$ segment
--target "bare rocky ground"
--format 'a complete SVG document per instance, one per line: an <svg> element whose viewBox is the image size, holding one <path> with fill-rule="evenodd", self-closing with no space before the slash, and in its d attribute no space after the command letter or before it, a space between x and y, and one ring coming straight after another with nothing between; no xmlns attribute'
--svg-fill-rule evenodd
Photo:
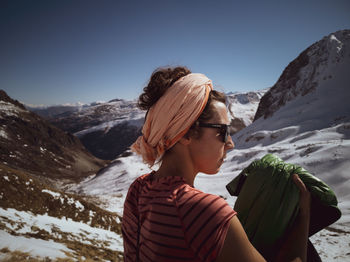
<svg viewBox="0 0 350 262"><path fill-rule="evenodd" d="M5 247L0 250L0 261L122 261L122 252L115 251L112 244L121 233L121 218L115 213L104 210L77 195L65 193L49 186L45 183L30 175L24 172L16 170L0 164L0 229L3 233L18 237L24 237L30 239L38 239L60 243L67 247L69 251L64 251L66 258L60 258L54 259L36 256L20 250L11 250ZM41 218L44 219L54 219L54 221L61 221L73 224L84 224L91 229L108 233L104 238L100 239L92 232L88 230L80 230L77 234L74 230L68 232L60 227L59 222L55 223L48 223L44 227L31 222Z"/></svg>

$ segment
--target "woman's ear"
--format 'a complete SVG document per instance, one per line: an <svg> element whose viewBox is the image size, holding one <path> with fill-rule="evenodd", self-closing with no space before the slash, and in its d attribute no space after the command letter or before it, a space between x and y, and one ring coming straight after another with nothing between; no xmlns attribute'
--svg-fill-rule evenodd
<svg viewBox="0 0 350 262"><path fill-rule="evenodd" d="M183 136L178 142L183 145L189 145L191 142L192 138L188 135L187 134Z"/></svg>

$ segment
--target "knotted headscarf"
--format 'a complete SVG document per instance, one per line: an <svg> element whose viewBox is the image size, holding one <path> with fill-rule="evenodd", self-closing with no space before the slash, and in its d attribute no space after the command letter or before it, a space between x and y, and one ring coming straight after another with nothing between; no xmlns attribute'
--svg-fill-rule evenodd
<svg viewBox="0 0 350 262"><path fill-rule="evenodd" d="M177 80L149 110L144 123L141 135L130 148L137 153L142 155L143 161L153 166L155 161L161 157L164 153L183 137L203 111L207 103L210 91L213 90L212 81L202 74L196 73L191 73Z"/></svg>

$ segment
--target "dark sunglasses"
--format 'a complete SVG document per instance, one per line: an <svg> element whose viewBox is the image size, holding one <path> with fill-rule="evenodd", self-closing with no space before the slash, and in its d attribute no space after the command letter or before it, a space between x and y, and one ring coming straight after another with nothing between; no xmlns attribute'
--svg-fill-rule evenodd
<svg viewBox="0 0 350 262"><path fill-rule="evenodd" d="M216 128L220 130L219 133L222 138L222 142L225 143L226 143L230 134L229 133L229 125L223 124L219 124L205 123L197 122L197 124L199 127Z"/></svg>

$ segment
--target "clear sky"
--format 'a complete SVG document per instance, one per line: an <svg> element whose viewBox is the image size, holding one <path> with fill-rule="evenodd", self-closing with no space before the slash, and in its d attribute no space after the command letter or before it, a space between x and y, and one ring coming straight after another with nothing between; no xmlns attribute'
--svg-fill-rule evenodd
<svg viewBox="0 0 350 262"><path fill-rule="evenodd" d="M4 89L11 97L27 104L42 104L46 105L81 102L107 101L116 98L133 99L138 97L153 71L160 66L186 65L194 72L204 73L213 80L215 86L224 92L257 90L270 87L276 82L286 66L310 45L333 32L343 29L350 29L350 0L295 0L291 1L279 0L272 1L254 0L229 1L213 0L127 0L120 1L114 0L0 0L0 89Z"/></svg>

